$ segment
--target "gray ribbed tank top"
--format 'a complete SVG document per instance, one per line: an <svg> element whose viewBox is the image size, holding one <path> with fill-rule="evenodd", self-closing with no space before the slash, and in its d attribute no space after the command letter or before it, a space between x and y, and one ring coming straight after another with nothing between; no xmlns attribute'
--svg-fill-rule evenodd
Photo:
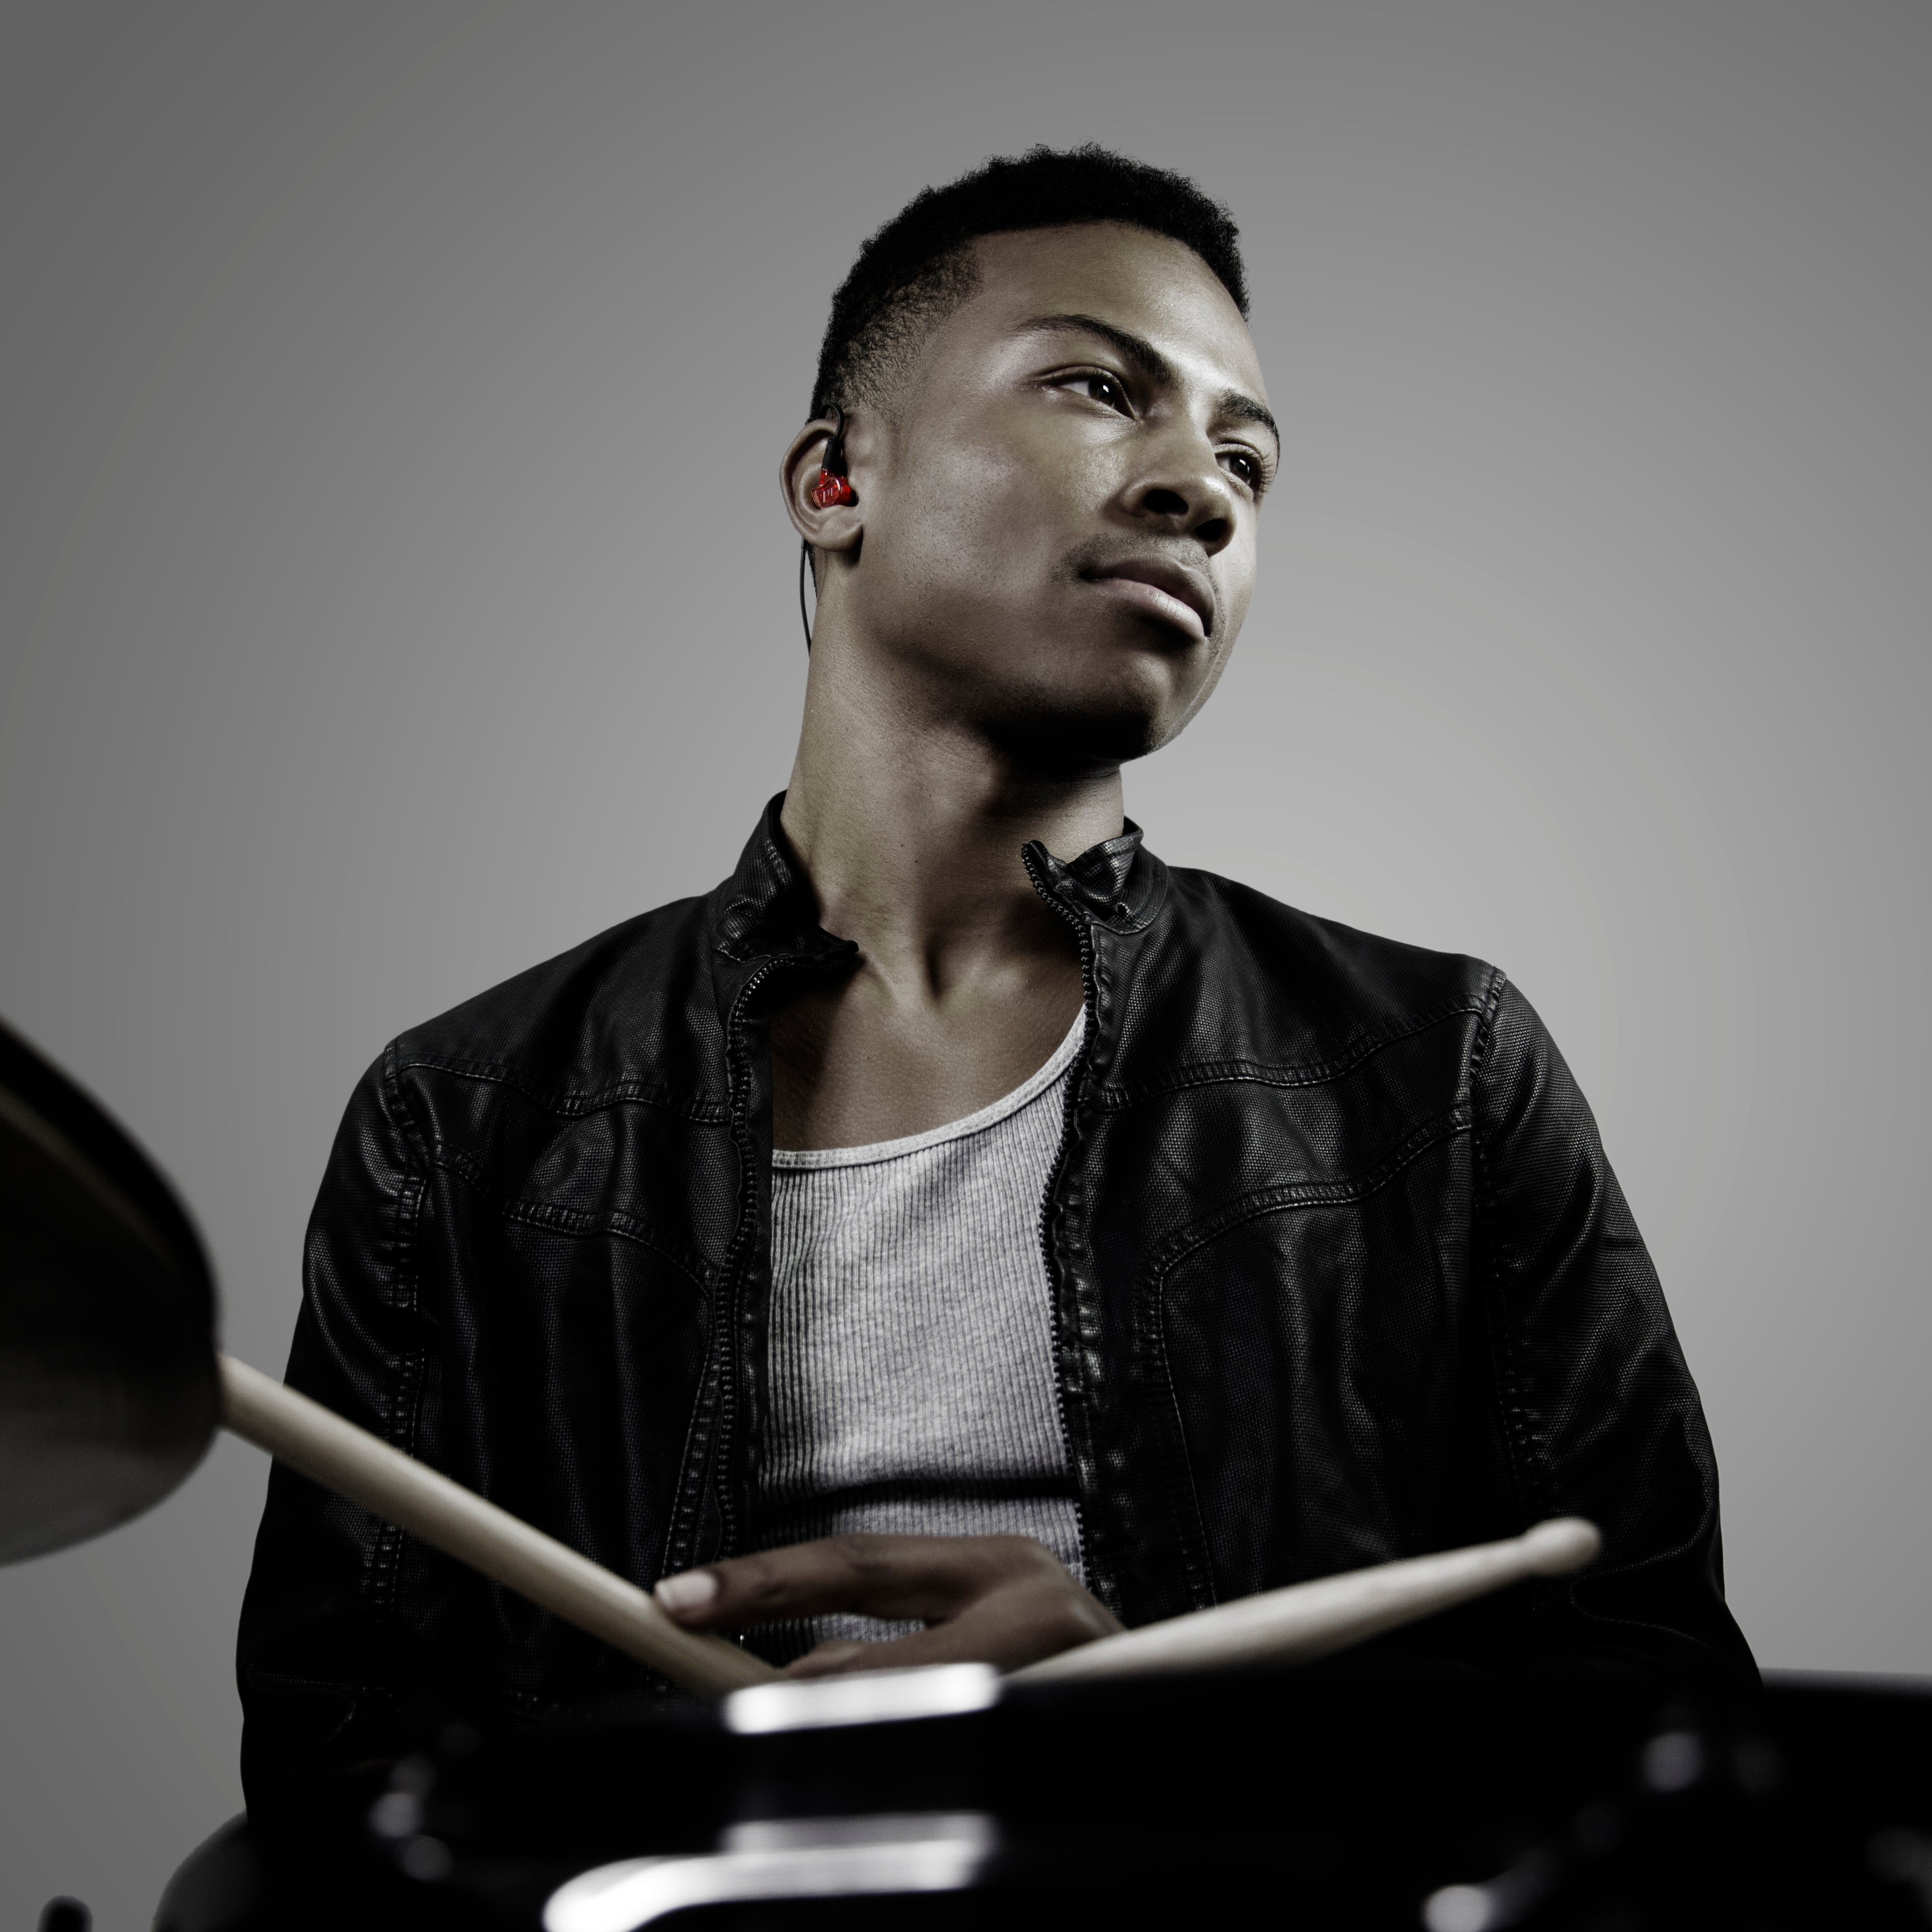
<svg viewBox="0 0 1932 1932"><path fill-rule="evenodd" d="M1049 1294L1039 1238L1045 1191L1063 1132L1066 1081L1084 1037L1084 1012L1051 1059L1017 1090L965 1118L911 1137L854 1148L773 1152L770 1352L771 1399L756 1542L763 1548L857 1530L944 1534L1023 1534L1036 1537L1078 1576L1083 1574L1077 1515L1055 1384ZM815 1619L809 1636L878 1637L911 1628L845 1616Z"/></svg>

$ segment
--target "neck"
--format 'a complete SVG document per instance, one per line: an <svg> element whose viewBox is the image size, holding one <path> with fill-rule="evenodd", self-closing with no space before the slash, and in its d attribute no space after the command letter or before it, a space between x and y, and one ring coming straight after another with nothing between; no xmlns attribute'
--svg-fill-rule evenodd
<svg viewBox="0 0 1932 1932"><path fill-rule="evenodd" d="M1119 770L1043 772L1003 752L986 736L872 664L860 665L842 640L824 636L814 648L800 741L781 821L814 886L824 928L857 944L869 969L891 986L896 1003L937 1001L977 979L1009 970L1026 957L1065 951L1068 934L1034 892L1019 856L1022 844L1036 838L1055 855L1067 858L1121 832L1124 812Z"/></svg>

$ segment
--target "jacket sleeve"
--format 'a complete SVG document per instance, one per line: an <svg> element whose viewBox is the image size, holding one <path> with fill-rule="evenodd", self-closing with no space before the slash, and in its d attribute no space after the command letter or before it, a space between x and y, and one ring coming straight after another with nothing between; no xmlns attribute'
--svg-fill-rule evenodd
<svg viewBox="0 0 1932 1932"><path fill-rule="evenodd" d="M399 1531L278 1463L272 1468L238 1632L238 1678L244 1718L242 1776L252 1810L286 1781L390 1754L399 1639L394 1618L401 1540ZM424 1356L416 1264L425 1178L400 1107L391 1056L385 1055L358 1084L340 1128L305 1241L303 1298L286 1379L293 1387L404 1450L411 1450Z"/></svg>
<svg viewBox="0 0 1932 1932"><path fill-rule="evenodd" d="M1601 1145L1592 1112L1539 1017L1514 988L1502 982L1476 1048L1472 1089L1476 1181L1476 1247L1510 1469L1526 1521L1564 1513L1588 1516L1604 1532L1604 1553L1581 1577L1544 1590L1538 1618L1558 1646L1640 1663L1676 1676L1756 1675L1750 1652L1724 1600L1717 1471L1705 1418L1652 1263Z"/></svg>

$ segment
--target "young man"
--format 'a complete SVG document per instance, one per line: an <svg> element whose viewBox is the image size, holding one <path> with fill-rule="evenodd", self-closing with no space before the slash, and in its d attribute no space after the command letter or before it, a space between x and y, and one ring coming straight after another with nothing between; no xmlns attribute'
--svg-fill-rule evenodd
<svg viewBox="0 0 1932 1932"><path fill-rule="evenodd" d="M1016 1664L1106 1631L1317 1575L1504 1534L1564 1511L1600 1523L1606 1553L1586 1577L1498 1600L1433 1636L1675 1673L1750 1664L1722 1599L1714 1470L1702 1414L1652 1269L1579 1091L1529 1006L1492 967L1368 937L1154 858L1122 812L1121 765L1171 740L1212 692L1250 600L1260 506L1280 461L1231 222L1183 179L1091 149L1000 162L914 203L869 242L833 304L808 424L784 453L782 485L818 585L805 718L793 776L723 885L617 928L392 1044L352 1102L314 1221L290 1382L714 1627L812 1670L966 1656ZM412 1700L533 1716L645 1682L638 1667L279 1467L274 1474L240 1638L248 1783L388 1750Z"/></svg>

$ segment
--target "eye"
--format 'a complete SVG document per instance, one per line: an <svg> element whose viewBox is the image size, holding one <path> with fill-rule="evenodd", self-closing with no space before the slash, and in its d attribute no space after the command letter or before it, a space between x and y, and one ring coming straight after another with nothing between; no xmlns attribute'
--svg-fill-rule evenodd
<svg viewBox="0 0 1932 1932"><path fill-rule="evenodd" d="M1122 415L1132 415L1132 406L1124 383L1118 377L1103 370L1091 369L1077 371L1054 379L1054 386L1072 390Z"/></svg>
<svg viewBox="0 0 1932 1932"><path fill-rule="evenodd" d="M1261 459L1252 452L1240 448L1222 452L1221 459L1224 466L1257 497L1263 492L1267 481L1264 466Z"/></svg>

